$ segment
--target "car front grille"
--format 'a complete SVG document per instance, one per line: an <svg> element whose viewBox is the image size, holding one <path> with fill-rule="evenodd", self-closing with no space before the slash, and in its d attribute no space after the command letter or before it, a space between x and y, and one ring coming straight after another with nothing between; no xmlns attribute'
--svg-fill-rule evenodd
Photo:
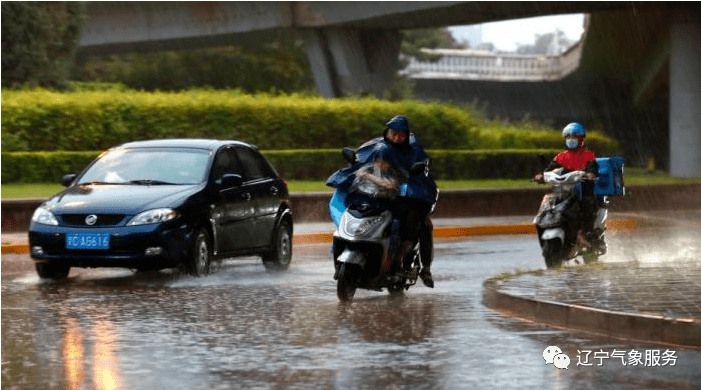
<svg viewBox="0 0 701 390"><path fill-rule="evenodd" d="M119 224L124 218L124 214L95 214L97 217L96 221L93 225L89 225L86 223L86 219L90 214L66 214L61 216L62 220L65 225L74 226L114 226Z"/></svg>

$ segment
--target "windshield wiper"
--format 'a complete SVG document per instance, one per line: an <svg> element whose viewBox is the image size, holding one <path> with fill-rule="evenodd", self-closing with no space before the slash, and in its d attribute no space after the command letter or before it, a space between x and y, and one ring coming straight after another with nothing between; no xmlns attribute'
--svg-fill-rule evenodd
<svg viewBox="0 0 701 390"><path fill-rule="evenodd" d="M177 183L173 183L164 181L148 179L139 179L135 180L131 180L128 182L129 184L146 185L174 185Z"/></svg>
<svg viewBox="0 0 701 390"><path fill-rule="evenodd" d="M96 181L92 181L88 182L83 182L76 184L80 186L89 185L119 185L128 184L124 182L114 182Z"/></svg>

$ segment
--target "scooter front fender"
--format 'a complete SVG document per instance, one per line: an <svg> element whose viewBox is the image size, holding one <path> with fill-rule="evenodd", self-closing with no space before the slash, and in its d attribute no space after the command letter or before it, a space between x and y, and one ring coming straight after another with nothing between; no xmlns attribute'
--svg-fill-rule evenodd
<svg viewBox="0 0 701 390"><path fill-rule="evenodd" d="M365 256L361 253L357 251L345 249L337 259L338 262L351 264L355 264L359 265L363 270L367 262Z"/></svg>
<svg viewBox="0 0 701 390"><path fill-rule="evenodd" d="M541 240L545 241L553 239L558 238L564 243L565 237L565 231L563 228L557 227L559 228L555 228L545 229L541 235Z"/></svg>

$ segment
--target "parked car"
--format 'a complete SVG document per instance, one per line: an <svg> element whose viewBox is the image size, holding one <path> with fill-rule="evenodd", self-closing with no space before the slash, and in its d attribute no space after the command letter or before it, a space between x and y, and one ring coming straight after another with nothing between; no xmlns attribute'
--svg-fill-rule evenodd
<svg viewBox="0 0 701 390"><path fill-rule="evenodd" d="M291 262L293 223L287 184L256 148L244 142L195 139L168 139L125 143L106 151L85 168L82 173L65 175L62 180L66 189L43 202L33 214L29 229L30 253L40 277L58 279L67 277L71 267L121 267L139 270L154 270L179 267L194 275L208 274L211 260L247 255L260 255L268 271L286 270Z"/></svg>

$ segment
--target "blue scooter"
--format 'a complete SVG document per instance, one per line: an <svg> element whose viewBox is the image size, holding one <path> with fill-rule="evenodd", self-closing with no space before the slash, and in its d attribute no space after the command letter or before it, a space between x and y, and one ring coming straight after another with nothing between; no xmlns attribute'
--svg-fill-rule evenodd
<svg viewBox="0 0 701 390"><path fill-rule="evenodd" d="M429 159L425 154L417 153L416 163L411 168L408 179L400 185L395 194L391 195L371 182L359 182L357 173L363 170L371 170L375 151L382 139L378 138L362 145L356 150L344 147L342 155L351 165L337 171L327 179L326 184L336 189L329 204L330 216L336 227L333 237L332 250L335 268L334 278L337 282L337 296L342 301L351 301L357 288L381 291L386 287L390 293L400 293L416 283L422 264L430 264L432 253L432 226L428 216L422 227L419 237L401 261L400 267L392 267L392 256L398 249L399 239L395 219L392 214L391 206L397 197L413 198L432 212L438 199L438 190L429 172ZM422 150L412 133L409 144L417 151Z"/></svg>

